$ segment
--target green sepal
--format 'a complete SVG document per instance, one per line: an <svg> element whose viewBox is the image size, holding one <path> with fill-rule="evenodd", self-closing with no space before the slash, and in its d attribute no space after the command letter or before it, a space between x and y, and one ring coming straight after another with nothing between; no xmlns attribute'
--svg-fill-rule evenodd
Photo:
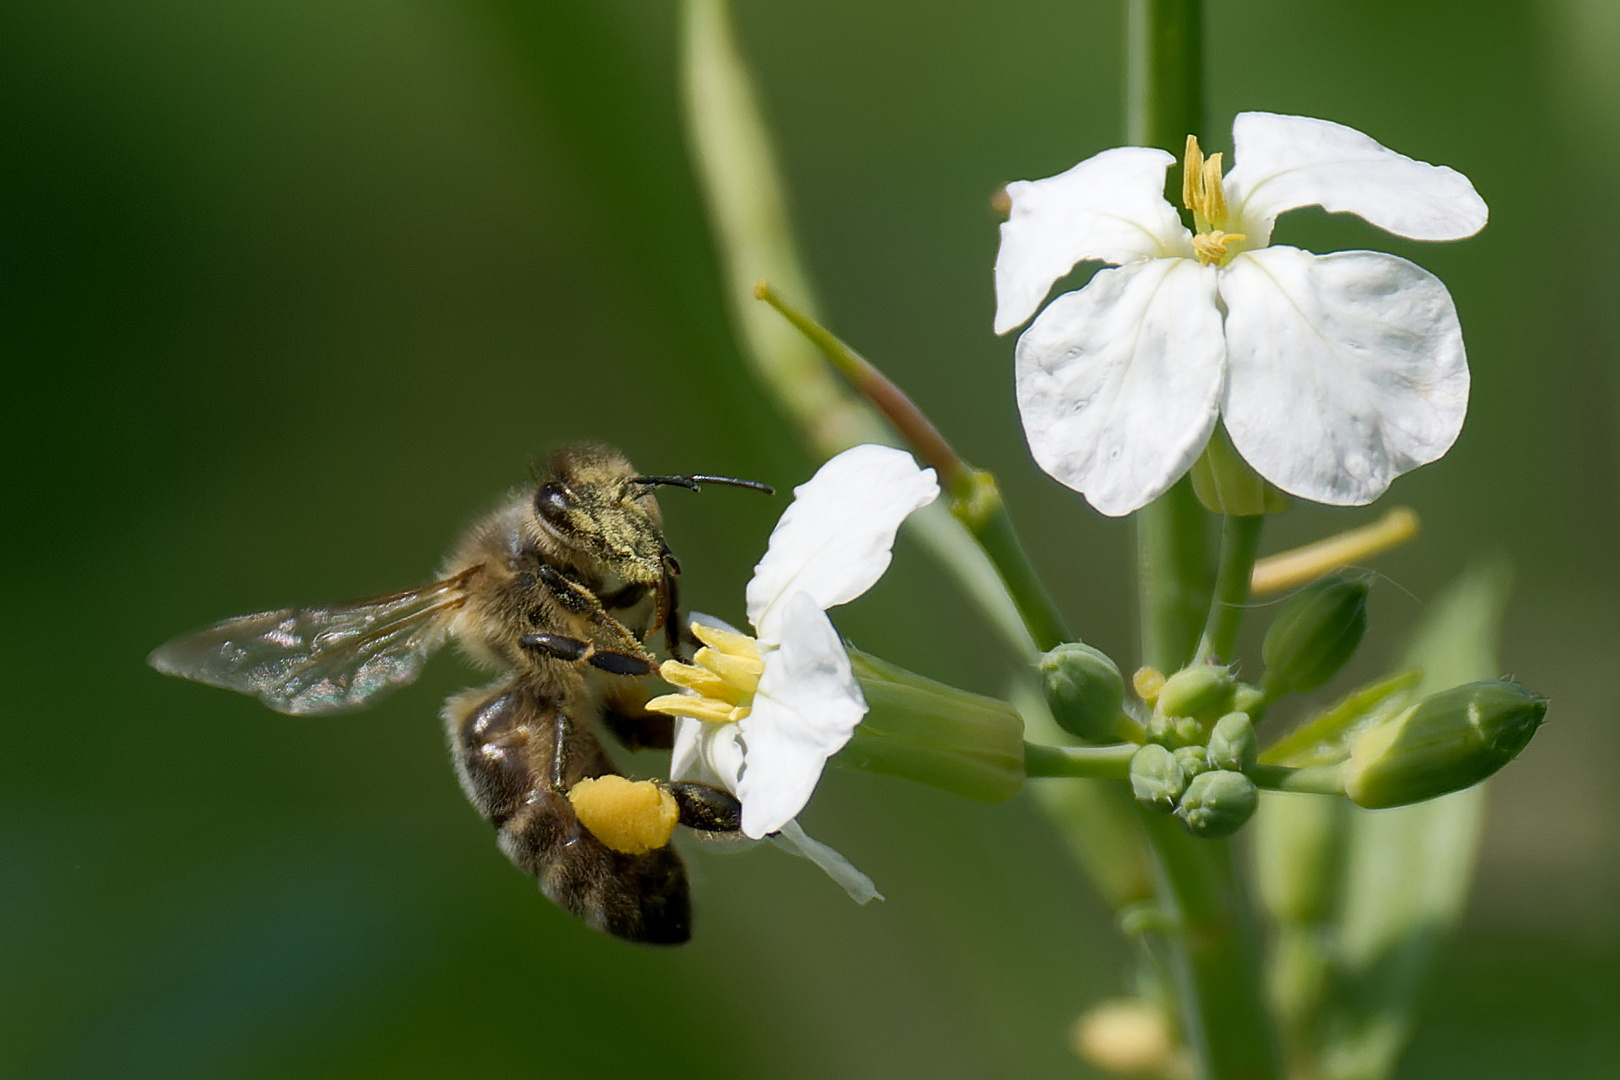
<svg viewBox="0 0 1620 1080"><path fill-rule="evenodd" d="M1457 687L1429 696L1395 717L1363 733L1352 746L1345 777L1345 792L1355 804L1371 809L1408 805L1473 786L1496 772L1524 749L1545 717L1548 700L1508 680L1486 680Z"/></svg>
<svg viewBox="0 0 1620 1080"><path fill-rule="evenodd" d="M1204 451L1190 471L1193 489L1200 503L1212 513L1233 516L1256 516L1280 513L1290 507L1292 499L1254 472L1238 453L1222 425L1218 423Z"/></svg>
<svg viewBox="0 0 1620 1080"><path fill-rule="evenodd" d="M1000 802L1015 796L1024 781L1023 718L1010 704L934 681L851 648L852 667L870 709L849 742L835 759L841 766L904 777L977 801Z"/></svg>
<svg viewBox="0 0 1620 1080"><path fill-rule="evenodd" d="M1268 698L1274 699L1286 693L1311 691L1323 685L1337 673L1356 651L1366 631L1368 584L1364 579L1335 574L1301 589L1283 605L1264 638L1262 649L1265 671L1263 682Z"/></svg>

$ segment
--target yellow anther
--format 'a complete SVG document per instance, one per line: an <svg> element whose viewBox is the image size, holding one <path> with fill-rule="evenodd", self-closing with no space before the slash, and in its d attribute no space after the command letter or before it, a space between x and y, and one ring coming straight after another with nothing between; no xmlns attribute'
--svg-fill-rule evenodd
<svg viewBox="0 0 1620 1080"><path fill-rule="evenodd" d="M1201 199L1201 188L1205 178L1203 171L1203 158L1195 135L1188 134L1186 142L1183 170L1183 204L1187 209L1196 213Z"/></svg>
<svg viewBox="0 0 1620 1080"><path fill-rule="evenodd" d="M756 640L748 635L713 626L693 622L691 626L692 633L704 644L720 652L731 655L751 657L757 660L760 655Z"/></svg>
<svg viewBox="0 0 1620 1080"><path fill-rule="evenodd" d="M656 697L646 703L647 710L679 717L686 717L708 723L729 723L736 722L748 716L751 710L747 705L734 705L723 700L692 694L672 694Z"/></svg>
<svg viewBox="0 0 1620 1080"><path fill-rule="evenodd" d="M632 781L624 777L610 774L601 777L581 779L569 790L568 797L581 823L608 848L626 854L635 855L666 846L679 818L678 806L671 794L650 781Z"/></svg>
<svg viewBox="0 0 1620 1080"><path fill-rule="evenodd" d="M1210 156L1204 164L1204 180L1203 184L1205 204L1204 216L1216 229L1225 224L1227 211L1222 181L1222 153L1217 153Z"/></svg>
<svg viewBox="0 0 1620 1080"><path fill-rule="evenodd" d="M673 685L707 697L722 699L730 698L736 691L727 681L711 671L674 661L665 661L660 667L660 676ZM740 698L732 703L741 704Z"/></svg>
<svg viewBox="0 0 1620 1080"><path fill-rule="evenodd" d="M1193 237L1192 244L1201 265L1206 266L1214 265L1223 266L1228 262L1234 253L1229 250L1229 246L1246 239L1245 235L1224 233L1218 229L1207 233L1199 233Z"/></svg>
<svg viewBox="0 0 1620 1080"><path fill-rule="evenodd" d="M1155 702L1167 680L1163 673L1152 667L1144 666L1135 672L1132 680L1133 688L1139 698L1150 704Z"/></svg>
<svg viewBox="0 0 1620 1080"><path fill-rule="evenodd" d="M692 692L657 697L647 703L648 710L710 723L736 722L748 716L764 667L756 640L748 635L694 622L691 627L694 634L706 647L698 650L691 665L667 660L660 667L660 675L671 684Z"/></svg>
<svg viewBox="0 0 1620 1080"><path fill-rule="evenodd" d="M759 657L720 652L709 647L698 651L693 660L697 665L709 671L730 685L750 695L757 690L758 682L764 668L764 662Z"/></svg>
<svg viewBox="0 0 1620 1080"><path fill-rule="evenodd" d="M1231 245L1247 238L1242 234L1223 232L1229 215L1222 179L1223 154L1217 153L1204 157L1195 136L1188 135L1183 165L1183 203L1194 216L1195 233L1193 247L1201 265L1225 266L1232 256Z"/></svg>

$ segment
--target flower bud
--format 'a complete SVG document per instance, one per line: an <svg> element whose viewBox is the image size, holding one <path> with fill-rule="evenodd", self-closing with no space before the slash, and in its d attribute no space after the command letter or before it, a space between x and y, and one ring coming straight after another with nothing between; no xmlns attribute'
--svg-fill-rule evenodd
<svg viewBox="0 0 1620 1080"><path fill-rule="evenodd" d="M1162 715L1172 717L1188 717L1211 720L1227 711L1231 701L1235 682L1228 667L1209 664L1197 664L1170 675L1159 692L1156 703L1156 711Z"/></svg>
<svg viewBox="0 0 1620 1080"><path fill-rule="evenodd" d="M1344 775L1346 793L1353 802L1367 809L1406 805L1470 787L1493 774L1524 749L1544 718L1548 700L1508 680L1490 680L1467 684L1432 695L1355 739Z"/></svg>
<svg viewBox="0 0 1620 1080"><path fill-rule="evenodd" d="M1207 730L1199 720L1189 717L1183 717L1173 721L1173 741L1178 745L1185 748L1196 747L1202 747L1206 740Z"/></svg>
<svg viewBox="0 0 1620 1080"><path fill-rule="evenodd" d="M1106 654L1081 643L1067 643L1052 650L1041 657L1040 668L1045 699L1055 720L1067 731L1089 742L1098 743L1114 742L1123 737L1128 720L1123 710L1124 680L1118 668Z"/></svg>
<svg viewBox="0 0 1620 1080"><path fill-rule="evenodd" d="M1262 653L1266 668L1264 682L1269 696L1308 691L1322 686L1347 662L1360 643L1367 626L1366 603L1368 588L1366 581L1336 574L1302 589L1284 604L1263 640Z"/></svg>
<svg viewBox="0 0 1620 1080"><path fill-rule="evenodd" d="M1244 773L1255 765L1258 755L1258 743L1249 714L1242 712L1233 712L1222 717L1215 725L1210 737L1207 750L1208 767Z"/></svg>
<svg viewBox="0 0 1620 1080"><path fill-rule="evenodd" d="M1172 752L1177 762L1181 766L1184 777L1190 780L1210 769L1206 751L1203 746L1188 745L1180 748Z"/></svg>
<svg viewBox="0 0 1620 1080"><path fill-rule="evenodd" d="M1182 769L1173 754L1162 746L1151 743L1141 747L1130 760L1130 780L1133 793L1139 801L1168 812L1174 809L1178 799L1186 786L1186 779Z"/></svg>
<svg viewBox="0 0 1620 1080"><path fill-rule="evenodd" d="M1252 817L1258 804L1258 789L1252 780L1240 773L1226 770L1204 772L1191 782L1182 796L1176 814L1190 832L1197 836L1208 838L1224 837L1236 831Z"/></svg>

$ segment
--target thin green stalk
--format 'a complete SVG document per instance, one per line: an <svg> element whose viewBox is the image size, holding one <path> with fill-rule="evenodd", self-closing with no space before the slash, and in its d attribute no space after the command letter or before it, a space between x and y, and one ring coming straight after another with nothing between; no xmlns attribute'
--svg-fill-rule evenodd
<svg viewBox="0 0 1620 1080"><path fill-rule="evenodd" d="M1026 742L1024 748L1024 762L1026 774L1031 777L1065 777L1115 779L1123 779L1128 776L1130 759L1140 747L1133 744L1098 747L1053 746Z"/></svg>
<svg viewBox="0 0 1620 1080"><path fill-rule="evenodd" d="M880 411L925 462L934 468L950 499L952 514L965 525L996 569L1031 638L1042 652L1073 639L1057 606L1029 562L1017 536L993 475L968 465L920 409L886 375L810 315L786 301L767 281L755 284L754 296L769 304L806 337L866 400Z"/></svg>
<svg viewBox="0 0 1620 1080"><path fill-rule="evenodd" d="M1221 549L1215 586L1198 652L1204 661L1229 662L1234 658L1237 640L1248 598L1251 579L1265 516L1229 516L1223 518Z"/></svg>
<svg viewBox="0 0 1620 1080"><path fill-rule="evenodd" d="M1271 1023L1262 998L1258 943L1250 908L1228 841L1192 838L1174 821L1144 807L1141 814L1158 866L1160 906L1174 915L1182 931L1168 938L1177 979L1182 1031L1204 1080L1278 1080L1280 1070ZM1135 145L1163 148L1179 156L1186 136L1203 129L1202 0L1127 0L1127 141ZM1176 670L1192 657L1207 606L1207 572L1203 513L1188 478L1137 516L1142 607L1140 616L1145 662L1165 671Z"/></svg>

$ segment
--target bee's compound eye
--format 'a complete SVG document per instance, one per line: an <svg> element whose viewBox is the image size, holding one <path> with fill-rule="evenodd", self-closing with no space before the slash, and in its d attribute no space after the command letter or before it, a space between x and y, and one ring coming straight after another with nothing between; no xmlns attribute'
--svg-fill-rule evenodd
<svg viewBox="0 0 1620 1080"><path fill-rule="evenodd" d="M535 511L543 520L558 525L564 525L574 505L573 495L561 484L554 481L543 484L537 491L535 497Z"/></svg>

